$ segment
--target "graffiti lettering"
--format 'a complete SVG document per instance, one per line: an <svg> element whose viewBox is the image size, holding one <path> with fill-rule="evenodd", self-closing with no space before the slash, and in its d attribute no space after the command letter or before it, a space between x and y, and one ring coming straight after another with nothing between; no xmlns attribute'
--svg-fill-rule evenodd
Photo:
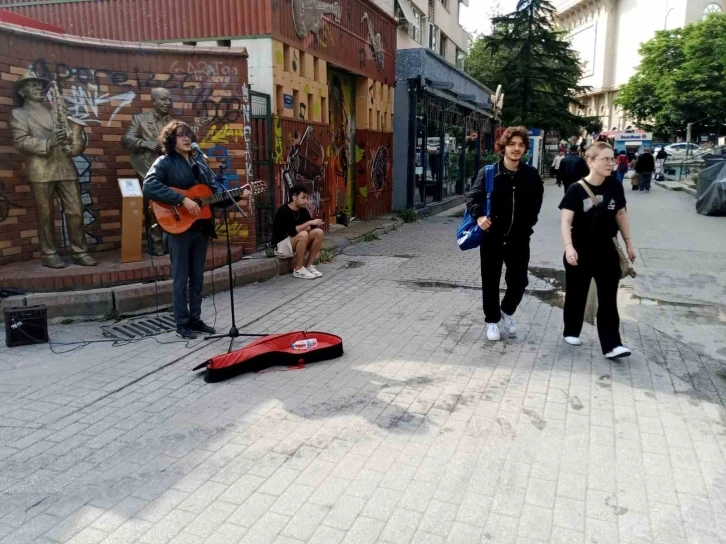
<svg viewBox="0 0 726 544"><path fill-rule="evenodd" d="M202 146L212 146L222 144L237 143L244 136L242 128L228 124L218 125L215 124L210 127L205 136L201 139L200 144Z"/></svg>
<svg viewBox="0 0 726 544"><path fill-rule="evenodd" d="M242 86L243 106L244 137L245 143L245 162L246 180L247 184L251 183L253 176L253 170L251 152L251 139L250 110L250 99L249 88L244 82Z"/></svg>
<svg viewBox="0 0 726 544"><path fill-rule="evenodd" d="M114 110L110 115L106 125L110 126L117 114L125 107L131 104L136 95L133 91L129 91L115 95L111 95L108 93L99 93L98 89L90 86L87 89L79 85L74 85L71 90L71 94L63 96L67 103L69 112L72 117L85 121L87 123L102 123L99 114L99 107L108 104L118 103Z"/></svg>

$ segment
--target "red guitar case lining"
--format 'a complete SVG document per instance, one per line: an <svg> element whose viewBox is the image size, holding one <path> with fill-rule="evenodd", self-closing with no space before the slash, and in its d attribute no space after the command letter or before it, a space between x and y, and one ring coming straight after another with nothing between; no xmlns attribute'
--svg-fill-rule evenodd
<svg viewBox="0 0 726 544"><path fill-rule="evenodd" d="M217 382L247 372L256 372L274 366L296 366L336 358L344 354L342 338L328 333L309 331L296 331L287 333L269 335L258 339L238 350L228 353L216 356L197 366L192 370L206 369L205 382ZM305 350L296 350L291 347L294 342L313 338L317 340L317 347Z"/></svg>

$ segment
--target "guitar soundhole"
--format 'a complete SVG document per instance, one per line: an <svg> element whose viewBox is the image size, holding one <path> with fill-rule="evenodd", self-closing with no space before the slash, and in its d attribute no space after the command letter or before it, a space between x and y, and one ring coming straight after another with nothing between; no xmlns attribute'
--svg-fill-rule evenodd
<svg viewBox="0 0 726 544"><path fill-rule="evenodd" d="M194 202L201 207L202 205L202 203L200 199L195 199L197 198L193 199Z"/></svg>

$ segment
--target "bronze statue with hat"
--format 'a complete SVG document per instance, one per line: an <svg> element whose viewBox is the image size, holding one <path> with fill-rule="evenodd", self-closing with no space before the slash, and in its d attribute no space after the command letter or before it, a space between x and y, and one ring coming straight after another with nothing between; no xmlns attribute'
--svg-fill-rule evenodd
<svg viewBox="0 0 726 544"><path fill-rule="evenodd" d="M29 72L18 79L13 86L12 95L15 107L11 112L10 124L14 141L25 162L26 173L37 208L38 234L43 265L52 268L62 268L66 265L57 252L55 243L54 196L58 196L63 207L73 262L83 266L96 266L96 262L88 253L84 230L83 211L78 175L73 157L81 154L85 148L83 122L69 117L65 103L56 83ZM49 90L52 96L52 111L43 105Z"/></svg>

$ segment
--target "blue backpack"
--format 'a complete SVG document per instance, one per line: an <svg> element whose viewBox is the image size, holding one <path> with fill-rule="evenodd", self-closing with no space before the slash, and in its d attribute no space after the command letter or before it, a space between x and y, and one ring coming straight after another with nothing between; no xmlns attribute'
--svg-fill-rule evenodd
<svg viewBox="0 0 726 544"><path fill-rule="evenodd" d="M457 231L456 237L459 248L464 251L476 248L480 246L483 240L484 232L478 225L476 220L472 217L467 208ZM491 210L491 195L494 185L494 181L495 165L486 165L484 174L485 184L487 194L486 201L486 214L489 218Z"/></svg>

